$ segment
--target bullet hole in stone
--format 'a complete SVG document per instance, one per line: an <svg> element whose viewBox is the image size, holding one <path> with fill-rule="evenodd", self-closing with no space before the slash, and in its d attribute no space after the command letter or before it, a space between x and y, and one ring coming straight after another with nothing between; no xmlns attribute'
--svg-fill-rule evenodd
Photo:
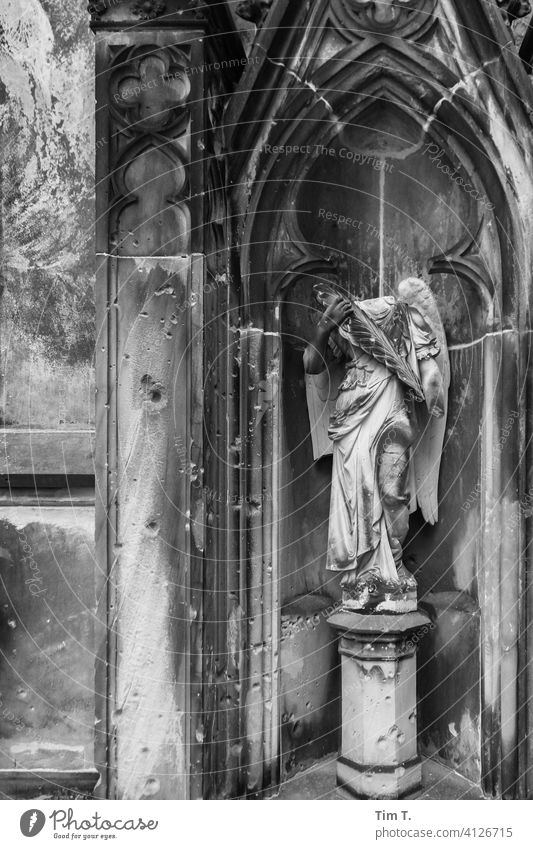
<svg viewBox="0 0 533 849"><path fill-rule="evenodd" d="M166 283L160 286L154 293L156 297L164 295L171 295L171 296L175 294L173 285Z"/></svg>
<svg viewBox="0 0 533 849"><path fill-rule="evenodd" d="M292 735L290 735L294 738L297 738L301 736L303 732L304 728L303 724L300 720L296 720L293 725L292 728Z"/></svg>
<svg viewBox="0 0 533 849"><path fill-rule="evenodd" d="M156 520L151 520L146 523L146 528L150 535L155 536L158 534L159 530L159 522Z"/></svg>
<svg viewBox="0 0 533 849"><path fill-rule="evenodd" d="M146 782L144 787L143 796L153 797L159 792L160 788L160 781L154 778L149 778Z"/></svg>
<svg viewBox="0 0 533 849"><path fill-rule="evenodd" d="M167 402L166 391L163 385L146 373L141 379L141 385L139 392L141 395L143 404L149 411L156 411L166 406Z"/></svg>
<svg viewBox="0 0 533 849"><path fill-rule="evenodd" d="M261 503L254 499L250 499L247 506L247 513L249 517L255 517L261 513Z"/></svg>

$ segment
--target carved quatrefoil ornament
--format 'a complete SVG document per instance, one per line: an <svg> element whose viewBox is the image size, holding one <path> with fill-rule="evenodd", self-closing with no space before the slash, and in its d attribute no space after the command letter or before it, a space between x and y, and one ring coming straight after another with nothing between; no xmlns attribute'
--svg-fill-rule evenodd
<svg viewBox="0 0 533 849"><path fill-rule="evenodd" d="M170 132L186 119L186 101L190 93L190 78L187 72L187 58L177 47L162 48L154 44L132 47L120 52L115 59L110 85L110 107L117 120L124 124L130 134L142 134L147 131Z"/></svg>
<svg viewBox="0 0 533 849"><path fill-rule="evenodd" d="M432 27L435 21L435 10L438 0L333 0L332 10L338 24L345 30L344 34L359 37L364 37L368 34L389 34L412 38L420 38Z"/></svg>

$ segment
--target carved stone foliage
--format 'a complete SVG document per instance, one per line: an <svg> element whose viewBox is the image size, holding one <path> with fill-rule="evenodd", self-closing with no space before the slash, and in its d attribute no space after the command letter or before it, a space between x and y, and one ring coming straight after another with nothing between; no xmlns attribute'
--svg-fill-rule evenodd
<svg viewBox="0 0 533 849"><path fill-rule="evenodd" d="M132 7L132 12L141 20L152 20L163 14L166 8L166 4L160 0L137 0Z"/></svg>
<svg viewBox="0 0 533 849"><path fill-rule="evenodd" d="M105 12L107 8L107 3L103 0L94 0L94 2L90 2L87 8L87 10L91 17L92 21L100 21L102 16Z"/></svg>
<svg viewBox="0 0 533 849"><path fill-rule="evenodd" d="M168 24L173 18L183 26L184 22L196 19L203 19L208 5L201 0L90 0L87 8L93 24L109 23L117 20L150 25L154 22Z"/></svg>
<svg viewBox="0 0 533 849"><path fill-rule="evenodd" d="M529 0L497 0L497 3L500 8L505 21L509 26L517 19L528 15L531 11L531 5Z"/></svg>
<svg viewBox="0 0 533 849"><path fill-rule="evenodd" d="M400 35L411 38L420 38L432 27L435 21L435 10L438 0L332 0L332 12L338 24L355 35L371 33Z"/></svg>
<svg viewBox="0 0 533 849"><path fill-rule="evenodd" d="M244 2L239 3L235 10L235 13L244 20L252 22L257 26L260 25L266 16L272 4L272 0L244 0Z"/></svg>
<svg viewBox="0 0 533 849"><path fill-rule="evenodd" d="M111 247L130 254L159 255L179 254L187 250L189 229L188 132L190 117L187 102L191 89L190 78L187 72L190 59L187 48L144 44L118 49L114 56L110 72L108 98L111 121L110 167L111 179Z"/></svg>

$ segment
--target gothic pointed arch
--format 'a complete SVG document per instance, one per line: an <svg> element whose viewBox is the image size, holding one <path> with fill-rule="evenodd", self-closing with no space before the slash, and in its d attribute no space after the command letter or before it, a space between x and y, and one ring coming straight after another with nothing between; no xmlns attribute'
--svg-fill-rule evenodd
<svg viewBox="0 0 533 849"><path fill-rule="evenodd" d="M432 177L453 175L456 185L466 185L469 193L482 201L480 209L460 223L460 210L447 203L446 213L460 225L445 244L437 240L427 248L426 263L431 256L449 253L455 240L474 242L479 275L485 279L485 290L494 296L501 275L501 259L493 244L499 242L499 225L494 210L503 203L497 152L485 128L482 112L475 104L452 102L446 97L461 80L435 57L423 65L420 55L407 45L369 43L348 46L342 53L343 63L332 60L321 67L316 77L316 95L310 102L309 93L299 87L289 99L262 140L257 162L259 178L252 187L241 253L242 267L252 272L243 274L244 283L254 280L254 266L267 270L267 289L260 298L272 299L279 277L304 253L309 259L342 267L344 250L337 255L329 243L322 245L305 237L303 220L310 210L301 207L302 189L309 179L317 190L326 177L336 191L344 189L342 175L361 162L360 172L382 164L385 175L396 163L410 157L432 162L425 180L429 196L435 197L440 187L431 185ZM265 219L262 210L269 218L270 241L254 234ZM330 159L334 163L319 180L320 161ZM421 185L414 172L410 179L410 191L416 192ZM461 169L469 172L469 181L460 176ZM398 210L399 204L391 199L385 202ZM499 307L488 309L489 314L500 313ZM483 245L490 248L483 258ZM346 179L352 191L357 189Z"/></svg>

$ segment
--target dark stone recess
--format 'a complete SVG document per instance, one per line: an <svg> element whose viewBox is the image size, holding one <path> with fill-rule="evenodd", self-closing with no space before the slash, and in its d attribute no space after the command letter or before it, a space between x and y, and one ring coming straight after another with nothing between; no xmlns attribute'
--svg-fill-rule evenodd
<svg viewBox="0 0 533 849"><path fill-rule="evenodd" d="M465 592L439 592L427 594L420 602L420 606L432 620L429 631L420 642L418 653L418 671L417 680L420 716L419 727L422 752L437 757L471 781L480 782L480 752L481 748L480 725L480 611L472 598Z"/></svg>
<svg viewBox="0 0 533 849"><path fill-rule="evenodd" d="M326 619L334 611L334 605L325 596L306 596L293 602L282 609L281 673L282 729L282 776L287 777L305 768L326 754L337 751L340 731L340 673L336 636Z"/></svg>

